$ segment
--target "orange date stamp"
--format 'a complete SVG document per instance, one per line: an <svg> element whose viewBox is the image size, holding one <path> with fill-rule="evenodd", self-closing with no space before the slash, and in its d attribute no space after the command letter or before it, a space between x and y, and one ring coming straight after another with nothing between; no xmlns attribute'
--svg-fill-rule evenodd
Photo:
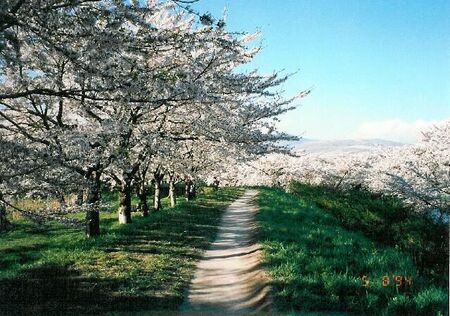
<svg viewBox="0 0 450 316"><path fill-rule="evenodd" d="M391 277L387 275L385 275L375 281L380 281L383 287L394 286L398 288L412 287L413 283L413 276L393 275ZM370 287L371 281L367 275L363 275L360 279L361 279L361 285L367 288Z"/></svg>

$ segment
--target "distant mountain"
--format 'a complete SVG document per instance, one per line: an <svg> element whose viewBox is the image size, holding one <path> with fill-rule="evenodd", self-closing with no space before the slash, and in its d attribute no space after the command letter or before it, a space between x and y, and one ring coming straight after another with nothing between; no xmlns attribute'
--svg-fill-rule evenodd
<svg viewBox="0 0 450 316"><path fill-rule="evenodd" d="M319 140L301 139L300 141L290 142L294 150L308 153L321 154L350 153L358 153L369 152L381 148L397 147L407 145L403 143L380 139L354 140L350 139L338 140Z"/></svg>

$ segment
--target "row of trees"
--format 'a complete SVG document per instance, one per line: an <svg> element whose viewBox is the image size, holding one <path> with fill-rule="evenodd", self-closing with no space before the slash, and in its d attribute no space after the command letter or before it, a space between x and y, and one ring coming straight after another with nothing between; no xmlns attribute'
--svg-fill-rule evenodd
<svg viewBox="0 0 450 316"><path fill-rule="evenodd" d="M361 187L377 193L395 195L421 212L431 211L437 212L442 216L450 215L450 120L444 124L433 127L423 133L422 139L418 144L386 148L379 148L368 152L332 154L299 152L297 157L280 154L270 154L251 163L236 172L231 172L225 175L224 181L237 184L280 186L288 189L290 181L294 180L315 185L323 185L336 189L345 189L357 187Z"/></svg>
<svg viewBox="0 0 450 316"><path fill-rule="evenodd" d="M193 193L195 180L231 165L229 161L245 161L270 152L283 152L288 150L277 142L294 138L276 131L273 121L277 116L289 110L294 99L284 99L276 88L288 78L275 74L264 76L255 71L242 71L242 65L251 61L259 49L247 47L258 35L231 33L226 30L224 21L196 13L183 1L51 0L5 0L0 6L0 147L1 153L0 200L4 210L13 197L25 194L61 196L66 193L86 191L86 231L88 236L99 235L99 213L102 183L107 183L119 192L118 220L124 224L131 222L131 197L134 189L139 199L139 209L145 217L149 211L147 200L151 183L155 187L154 209L160 209L160 191L162 180L169 183L172 206L176 204L175 182L185 180L188 196Z"/></svg>

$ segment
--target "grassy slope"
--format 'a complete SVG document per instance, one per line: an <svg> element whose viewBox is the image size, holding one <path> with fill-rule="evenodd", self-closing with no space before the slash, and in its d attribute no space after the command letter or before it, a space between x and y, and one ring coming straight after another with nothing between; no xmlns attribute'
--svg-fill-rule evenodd
<svg viewBox="0 0 450 316"><path fill-rule="evenodd" d="M394 247L411 256L420 274L426 276L436 282L443 281L442 284L447 284L449 280L443 280L442 276L448 275L449 270L448 251L448 225L436 223L429 218L416 213L394 197L382 196L365 191L356 189L344 191L337 191L321 186L311 186L296 182L293 182L290 187L291 192L304 200L314 204L332 214L336 217L342 226L352 231L362 232L368 238L384 245Z"/></svg>
<svg viewBox="0 0 450 316"><path fill-rule="evenodd" d="M260 238L265 251L265 264L273 280L273 294L275 303L280 311L347 311L357 314L375 314L433 315L445 314L448 298L447 289L431 284L427 279L418 276L417 269L410 257L396 249L383 246L359 233L344 229L333 215L298 197L275 189L261 189L259 197L260 212L258 218L260 229ZM412 276L414 285L397 288L392 279L392 275ZM360 277L367 274L370 282L368 288L363 287ZM390 285L383 287L381 278L386 275L390 277Z"/></svg>
<svg viewBox="0 0 450 316"><path fill-rule="evenodd" d="M82 232L52 224L45 227L40 227L25 221L17 223L12 231L0 235L0 314L9 313L46 313L63 309L70 313L99 313L107 311L122 311L150 309L176 309L182 301L188 284L193 274L194 265L202 251L214 239L223 209L243 191L234 187L199 195L195 202L181 202L175 209L164 208L161 212L152 214L147 219L135 214L131 225L118 225L115 212L101 214L101 226L102 236L95 239L86 240Z"/></svg>

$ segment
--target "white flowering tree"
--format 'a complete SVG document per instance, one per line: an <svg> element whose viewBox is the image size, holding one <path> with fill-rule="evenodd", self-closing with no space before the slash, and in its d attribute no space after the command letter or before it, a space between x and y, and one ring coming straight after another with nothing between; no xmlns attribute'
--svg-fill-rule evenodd
<svg viewBox="0 0 450 316"><path fill-rule="evenodd" d="M55 220L65 224L78 227L82 224L77 220L70 219L61 215L74 211L80 211L67 208L63 196L64 193L63 188L69 187L73 188L82 185L82 179L74 172L70 173L66 168L57 168L51 158L45 151L24 146L22 144L7 140L0 136L0 147L2 154L0 158L0 204L1 208L0 217L0 226L5 229L6 217L6 210L9 209L38 222L50 220ZM61 199L60 210L45 207L38 212L25 210L20 208L16 205L17 196L40 197L56 197Z"/></svg>
<svg viewBox="0 0 450 316"><path fill-rule="evenodd" d="M163 38L155 44L153 34L143 17L164 8L164 4L150 1L147 8L138 9L138 5L129 6L119 2L81 1L49 1L47 6L42 7L40 1L32 1L23 6L24 2L19 0L17 8L6 4L2 12L14 21L2 26L2 44L6 47L2 52L0 96L0 126L12 138L25 138L31 146L43 146L60 166L76 171L89 181L87 202L90 207L86 218L88 235L99 234L98 215L98 206L102 173L112 161L119 160L114 142L129 131L122 123L137 113L142 103L150 107L159 107L168 95L160 94L156 100L154 94L148 96L141 86L146 78L142 78L148 69L146 64L141 62L141 57L148 50L155 51L165 45ZM140 29L149 31L139 33Z"/></svg>
<svg viewBox="0 0 450 316"><path fill-rule="evenodd" d="M184 178L189 185L189 191L194 190L193 180L222 164L221 155L231 154L248 159L272 151L283 151L282 146L273 145L276 141L292 139L288 135L277 133L272 119L289 110L292 99L286 100L274 89L287 79L276 74L264 76L256 72L239 72L236 67L252 60L258 50L246 47L258 34L238 35L227 32L222 21L217 22L208 15L200 16L179 6L184 1L157 1L135 2L81 0L75 1L48 0L44 5L39 1L7 1L0 5L0 47L0 131L8 141L17 142L31 150L41 150L47 153L46 163L51 163L53 169L68 175L75 173L86 180L87 194L86 228L88 236L98 235L99 231L99 207L101 181L108 181L119 190L119 222L127 223L131 222L131 194L133 186L137 188L142 213L146 214L146 186L151 175L157 194L164 175L168 175L172 190L175 177ZM66 183L64 191L79 191L83 188ZM155 209L159 208L161 197L155 196Z"/></svg>
<svg viewBox="0 0 450 316"><path fill-rule="evenodd" d="M392 148L377 148L370 152L350 153L303 153L298 157L268 155L254 162L248 167L241 167L241 171L231 175L235 183L247 185L276 185L288 188L289 181L294 180L315 185L323 185L336 189L347 189L353 187L363 187L372 191L384 194L394 195L411 205L418 211L436 211L442 216L449 213L450 205L450 121L423 132L423 139L417 144Z"/></svg>
<svg viewBox="0 0 450 316"><path fill-rule="evenodd" d="M384 185L377 189L397 195L408 203L415 206L418 210L434 210L440 212L440 215L449 214L450 208L450 122L440 126L436 126L427 131L423 131L423 137L421 142L413 146L400 150L394 151L388 156L385 163L379 168L385 175L386 180Z"/></svg>

